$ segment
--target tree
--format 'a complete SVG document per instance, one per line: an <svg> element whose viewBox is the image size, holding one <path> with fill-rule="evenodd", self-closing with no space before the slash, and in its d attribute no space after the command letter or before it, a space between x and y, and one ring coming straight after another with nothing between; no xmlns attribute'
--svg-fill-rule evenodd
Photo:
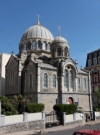
<svg viewBox="0 0 100 135"><path fill-rule="evenodd" d="M98 99L98 103L99 103L100 95L100 87L99 89L95 91L95 95L96 95Z"/></svg>
<svg viewBox="0 0 100 135"><path fill-rule="evenodd" d="M20 94L16 96L15 94L14 99L14 104L15 104L17 109L19 113L20 114L24 112L25 111L25 107L29 102L29 101L26 97L21 95L21 94Z"/></svg>
<svg viewBox="0 0 100 135"><path fill-rule="evenodd" d="M1 114L8 115L13 115L18 114L18 112L13 106L10 102L8 98L4 96L0 96L1 106Z"/></svg>

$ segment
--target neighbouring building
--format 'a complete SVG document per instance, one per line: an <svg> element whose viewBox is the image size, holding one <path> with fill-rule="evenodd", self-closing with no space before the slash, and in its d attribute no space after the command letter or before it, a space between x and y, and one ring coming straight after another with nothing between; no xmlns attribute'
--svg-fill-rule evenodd
<svg viewBox="0 0 100 135"><path fill-rule="evenodd" d="M100 102L98 102L98 99L95 93L96 90L100 89L100 49L96 50L87 54L86 67L85 68L86 70L91 72L91 80L92 94L93 105L95 106L96 105L100 105Z"/></svg>
<svg viewBox="0 0 100 135"><path fill-rule="evenodd" d="M66 39L59 35L55 38L53 36L51 32L46 28L42 26L41 25L39 21L38 20L37 24L27 29L23 35L19 44L19 53L16 55L12 54L6 66L6 96L12 97L13 95L20 94L25 95L30 101L38 103L43 103L45 106L45 110L49 112L53 110L53 105L56 104L61 103L66 104L75 104L85 110L92 110L92 105L90 83L90 75L86 70L82 69L78 70L76 61L75 61L70 57L69 46L68 42Z"/></svg>
<svg viewBox="0 0 100 135"><path fill-rule="evenodd" d="M0 95L5 95L5 67L11 55L9 54L4 53L0 53Z"/></svg>

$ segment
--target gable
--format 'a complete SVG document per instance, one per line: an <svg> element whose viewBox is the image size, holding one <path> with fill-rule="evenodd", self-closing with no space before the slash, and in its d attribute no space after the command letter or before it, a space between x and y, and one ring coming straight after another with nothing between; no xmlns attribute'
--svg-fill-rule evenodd
<svg viewBox="0 0 100 135"><path fill-rule="evenodd" d="M26 68L26 70L34 70L36 67L36 63L35 63L31 60L27 63Z"/></svg>
<svg viewBox="0 0 100 135"><path fill-rule="evenodd" d="M9 60L6 65L6 68L14 67L14 66L18 65L18 61L12 54L10 58L9 59Z"/></svg>

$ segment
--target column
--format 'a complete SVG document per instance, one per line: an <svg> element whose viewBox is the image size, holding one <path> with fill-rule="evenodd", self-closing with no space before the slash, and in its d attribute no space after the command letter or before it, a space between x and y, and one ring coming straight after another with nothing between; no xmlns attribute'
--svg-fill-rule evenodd
<svg viewBox="0 0 100 135"><path fill-rule="evenodd" d="M38 63L37 75L37 92L40 92L40 68Z"/></svg>
<svg viewBox="0 0 100 135"><path fill-rule="evenodd" d="M68 91L70 91L70 71L68 69Z"/></svg>

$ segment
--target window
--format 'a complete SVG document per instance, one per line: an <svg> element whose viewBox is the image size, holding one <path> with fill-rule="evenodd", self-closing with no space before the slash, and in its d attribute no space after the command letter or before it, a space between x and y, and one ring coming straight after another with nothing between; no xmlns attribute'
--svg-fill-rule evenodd
<svg viewBox="0 0 100 135"><path fill-rule="evenodd" d="M31 48L31 43L29 41L26 45L26 50L30 50Z"/></svg>
<svg viewBox="0 0 100 135"><path fill-rule="evenodd" d="M88 60L88 66L91 66L91 60Z"/></svg>
<svg viewBox="0 0 100 135"><path fill-rule="evenodd" d="M65 70L64 81L64 87L67 88L67 80L68 82L67 77L67 72Z"/></svg>
<svg viewBox="0 0 100 135"><path fill-rule="evenodd" d="M25 43L23 47L24 49L25 51L26 49L26 45Z"/></svg>
<svg viewBox="0 0 100 135"><path fill-rule="evenodd" d="M100 57L98 57L98 62L100 65Z"/></svg>
<svg viewBox="0 0 100 135"><path fill-rule="evenodd" d="M77 78L77 85L79 91L80 88L80 78Z"/></svg>
<svg viewBox="0 0 100 135"><path fill-rule="evenodd" d="M43 42L43 50L46 50L47 46L46 42Z"/></svg>
<svg viewBox="0 0 100 135"><path fill-rule="evenodd" d="M32 49L36 49L36 42L34 40L32 43Z"/></svg>
<svg viewBox="0 0 100 135"><path fill-rule="evenodd" d="M89 61L91 58L91 53L89 56Z"/></svg>
<svg viewBox="0 0 100 135"><path fill-rule="evenodd" d="M97 58L97 53L94 53L94 58Z"/></svg>
<svg viewBox="0 0 100 135"><path fill-rule="evenodd" d="M53 74L53 87L56 88L56 75Z"/></svg>
<svg viewBox="0 0 100 135"><path fill-rule="evenodd" d="M54 57L54 49L52 49L52 57Z"/></svg>
<svg viewBox="0 0 100 135"><path fill-rule="evenodd" d="M15 72L13 70L13 86L15 83Z"/></svg>
<svg viewBox="0 0 100 135"><path fill-rule="evenodd" d="M93 64L96 65L97 63L97 59L95 57L93 60Z"/></svg>
<svg viewBox="0 0 100 135"><path fill-rule="evenodd" d="M98 82L98 77L96 75L94 78L94 83L97 84Z"/></svg>
<svg viewBox="0 0 100 135"><path fill-rule="evenodd" d="M32 74L30 74L30 88L32 88Z"/></svg>
<svg viewBox="0 0 100 135"><path fill-rule="evenodd" d="M83 83L84 87L82 88L86 89L86 79L85 77L83 82L84 84Z"/></svg>
<svg viewBox="0 0 100 135"><path fill-rule="evenodd" d="M48 51L50 51L50 43L48 43L47 48Z"/></svg>
<svg viewBox="0 0 100 135"><path fill-rule="evenodd" d="M61 56L61 48L58 48L57 51L57 56Z"/></svg>
<svg viewBox="0 0 100 135"><path fill-rule="evenodd" d="M48 77L46 73L44 75L44 87L48 87Z"/></svg>
<svg viewBox="0 0 100 135"><path fill-rule="evenodd" d="M42 49L42 44L40 40L38 42L38 49Z"/></svg>
<svg viewBox="0 0 100 135"><path fill-rule="evenodd" d="M65 48L64 53L64 54L67 58L67 48Z"/></svg>
<svg viewBox="0 0 100 135"><path fill-rule="evenodd" d="M69 79L70 88L73 88L73 75L71 71L70 70Z"/></svg>

